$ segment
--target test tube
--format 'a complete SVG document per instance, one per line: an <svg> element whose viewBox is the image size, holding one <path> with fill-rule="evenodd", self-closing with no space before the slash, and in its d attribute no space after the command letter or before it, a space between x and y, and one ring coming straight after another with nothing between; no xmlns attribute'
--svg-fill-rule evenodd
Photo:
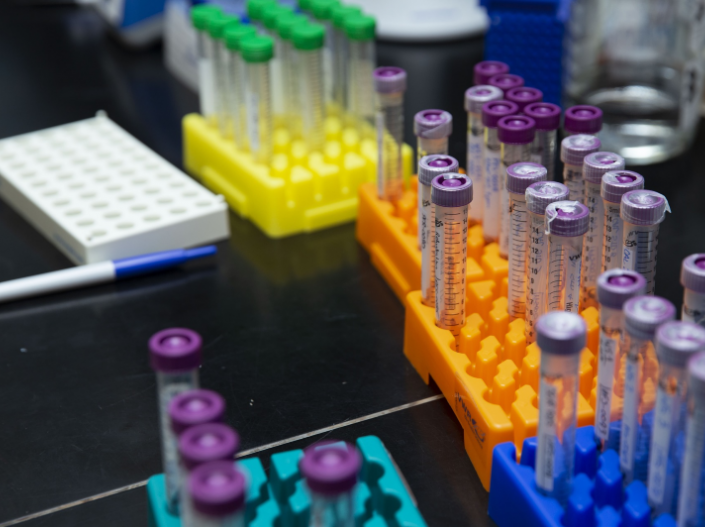
<svg viewBox="0 0 705 528"><path fill-rule="evenodd" d="M230 101L230 94L234 88L231 84L231 78L229 74L231 67L230 63L231 55L226 45L225 32L231 28L242 25L237 17L225 16L214 17L209 24L209 32L213 41L215 75L215 112L217 124L221 136L228 138L232 136L232 121Z"/></svg>
<svg viewBox="0 0 705 528"><path fill-rule="evenodd" d="M156 371L162 450L162 461L165 477L165 489L168 508L173 513L177 512L179 471L176 438L170 426L168 408L172 399L181 393L198 387L198 370L200 366L202 341L200 335L191 330L182 328L171 328L156 333L149 339L150 361L152 369Z"/></svg>
<svg viewBox="0 0 705 528"><path fill-rule="evenodd" d="M653 295L655 290L655 278L659 224L664 220L666 212L671 212L667 199L662 194L647 190L634 190L624 194L621 201L620 214L623 224L623 249L622 268L635 270L644 275L647 281L647 294Z"/></svg>
<svg viewBox="0 0 705 528"><path fill-rule="evenodd" d="M345 442L328 442L315 444L307 448L300 463L300 469L310 495L310 515L309 526L317 527L338 526L354 526L359 525L355 518L355 492L362 461L356 447Z"/></svg>
<svg viewBox="0 0 705 528"><path fill-rule="evenodd" d="M280 127L286 125L285 112L285 97L288 86L283 85L284 75L283 52L282 48L283 44L282 40L278 32L277 26L279 18L293 15L293 10L289 7L278 3L265 6L262 11L262 22L264 26L266 35L273 39L274 45L274 49L273 56L270 62L272 113L276 127Z"/></svg>
<svg viewBox="0 0 705 528"><path fill-rule="evenodd" d="M500 141L498 137L498 123L501 118L516 114L518 110L518 105L507 101L499 100L486 103L482 106L482 122L485 127L485 133L483 154L484 160L483 175L484 193L483 216L483 236L486 243L497 242L499 239L501 215L501 204L500 181L502 153Z"/></svg>
<svg viewBox="0 0 705 528"><path fill-rule="evenodd" d="M281 41L281 57L284 92L284 101L286 121L286 126L289 131L291 140L301 139L301 118L298 70L296 62L296 54L292 42L292 34L295 26L309 23L305 16L293 14L280 16L277 20L277 28Z"/></svg>
<svg viewBox="0 0 705 528"><path fill-rule="evenodd" d="M333 72L334 66L333 59L334 40L332 18L332 9L340 4L340 0L312 0L311 5L311 11L316 22L325 27L325 42L323 54L324 101L327 111L332 110L333 96Z"/></svg>
<svg viewBox="0 0 705 528"><path fill-rule="evenodd" d="M600 329L597 368L597 377L595 419L595 440L600 450L613 449L618 452L620 431L616 426L621 418L621 406L614 399L615 394L621 400L623 393L623 375L627 351L625 346L623 333L624 321L623 305L631 298L645 293L646 281L639 273L627 270L615 269L602 273L597 280L597 295L599 303L599 325Z"/></svg>
<svg viewBox="0 0 705 528"><path fill-rule="evenodd" d="M653 357L653 342L656 330L659 326L674 319L676 311L672 303L660 297L645 295L631 298L623 305L626 355L626 365L624 377L623 406L619 453L621 469L625 486L636 480L646 483L651 431L651 424L653 417L650 400L644 399L644 373L649 357Z"/></svg>
<svg viewBox="0 0 705 528"><path fill-rule="evenodd" d="M435 240L434 245L435 295L435 320L437 327L450 330L456 337L465 323L467 236L468 207L473 197L472 181L465 175L453 173L436 176L432 182L432 202L434 206Z"/></svg>
<svg viewBox="0 0 705 528"><path fill-rule="evenodd" d="M679 497L677 520L678 526L689 526L696 527L705 525L705 450L705 353L698 353L689 360L688 367L688 397L686 431L684 451L684 458L681 473L681 489Z"/></svg>
<svg viewBox="0 0 705 528"><path fill-rule="evenodd" d="M597 306L596 291L596 281L602 267L602 253L604 245L604 208L603 201L600 195L603 175L610 171L624 169L624 159L617 154L606 152L596 152L585 157L583 162L584 196L583 202L588 208L590 212L589 226L584 242L582 265L582 297L581 301L584 308Z"/></svg>
<svg viewBox="0 0 705 528"><path fill-rule="evenodd" d="M245 63L247 124L247 129L249 148L255 162L268 165L272 154L272 142L273 130L271 96L270 65L274 50L273 40L267 36L256 36L241 41L241 54Z"/></svg>
<svg viewBox="0 0 705 528"><path fill-rule="evenodd" d="M570 199L582 202L584 201L584 189L583 168L584 158L588 155L599 151L601 145L600 141L596 136L584 134L567 136L561 143L561 160L564 164L563 177L563 182L570 190Z"/></svg>
<svg viewBox="0 0 705 528"><path fill-rule="evenodd" d="M621 268L622 260L622 242L623 224L620 216L621 198L628 191L644 188L644 178L639 174L632 171L620 170L607 172L602 178L601 189L600 193L603 200L604 216L604 245L602 255L602 272L610 269Z"/></svg>
<svg viewBox="0 0 705 528"><path fill-rule="evenodd" d="M544 181L532 184L526 189L525 195L526 205L528 212L528 224L527 286L527 299L525 333L527 343L530 344L536 341L535 324L539 317L545 313L546 308L548 240L545 231L545 209L550 203L567 200L569 192L566 186L561 183L552 181Z"/></svg>
<svg viewBox="0 0 705 528"><path fill-rule="evenodd" d="M488 61L482 61L476 64L473 69L473 79L475 85L487 85L490 78L496 75L509 73L509 67L505 62L486 60Z"/></svg>
<svg viewBox="0 0 705 528"><path fill-rule="evenodd" d="M596 135L602 129L602 110L594 106L586 105L577 105L567 109L564 118L564 131L567 136L581 134Z"/></svg>
<svg viewBox="0 0 705 528"><path fill-rule="evenodd" d="M396 67L380 67L374 70L374 81L377 98L377 138L378 154L377 173L378 195L380 199L395 202L400 199L403 192L404 184L402 170L402 158L403 128L404 120L403 107L407 76L403 69Z"/></svg>
<svg viewBox="0 0 705 528"><path fill-rule="evenodd" d="M681 315L681 320L686 321L705 326L705 253L691 255L683 260L680 278L680 282L684 289L684 294Z"/></svg>
<svg viewBox="0 0 705 528"><path fill-rule="evenodd" d="M660 326L656 331L655 348L659 363L659 373L648 467L648 499L654 518L664 513L670 513L674 518L677 514L678 496L680 490L680 471L683 460L683 447L685 440L685 429L687 381L687 361L696 353L705 350L705 329L693 323L678 321L671 321Z"/></svg>
<svg viewBox="0 0 705 528"><path fill-rule="evenodd" d="M456 159L450 156L436 154L424 157L419 163L418 176L418 240L422 255L421 276L421 283L422 303L428 306L435 306L435 280L434 257L435 253L434 244L435 237L434 218L434 210L431 199L432 191L432 182L435 177L447 173L454 173L458 171L459 165Z"/></svg>
<svg viewBox="0 0 705 528"><path fill-rule="evenodd" d="M486 102L503 99L503 92L498 88L487 85L476 85L465 91L465 109L467 113L467 147L466 172L473 182L473 188L479 199L475 201L469 212L471 223L481 223L483 218L484 188L483 180L484 150L484 134L485 128L482 122L482 107Z"/></svg>
<svg viewBox="0 0 705 528"><path fill-rule="evenodd" d="M419 160L425 156L433 154L448 154L448 138L452 132L452 115L446 111L431 109L418 112L414 117L414 133L417 137L417 166Z"/></svg>
<svg viewBox="0 0 705 528"><path fill-rule="evenodd" d="M504 96L508 90L515 88L524 86L524 78L518 75L507 73L495 75L488 80L488 85L499 88L502 92Z"/></svg>
<svg viewBox="0 0 705 528"><path fill-rule="evenodd" d="M210 527L224 527L245 526L245 505L247 482L245 476L232 461L216 461L199 466L190 474L188 482L189 492L192 508L190 523L181 526Z"/></svg>
<svg viewBox="0 0 705 528"><path fill-rule="evenodd" d="M361 138L367 138L374 137L374 102L373 71L375 67L375 34L376 22L374 18L366 15L350 15L344 18L344 27L348 42L349 57L348 64L348 112L356 122Z"/></svg>
<svg viewBox="0 0 705 528"><path fill-rule="evenodd" d="M268 5L277 4L276 0L247 0L246 7L247 14L250 22L260 32L264 32L265 28L262 20L263 14L263 9Z"/></svg>
<svg viewBox="0 0 705 528"><path fill-rule="evenodd" d="M537 343L541 351L539 395L538 399L539 409L535 473L536 484L540 492L555 499L562 505L566 503L572 489L575 453L575 436L579 378L578 376L581 352L585 346L587 329L585 321L577 314L561 312L550 312L539 318L536 325Z"/></svg>
<svg viewBox="0 0 705 528"><path fill-rule="evenodd" d="M349 16L362 15L361 7L348 5L338 5L333 7L331 11L333 44L333 92L334 108L336 112L343 113L348 108L347 103L347 95L348 83L347 79L348 71L348 40L344 30L344 26L345 18Z"/></svg>
<svg viewBox="0 0 705 528"><path fill-rule="evenodd" d="M555 169L557 141L557 130L560 126L561 108L557 105L551 103L541 102L528 104L524 109L524 114L534 119L536 126L536 132L534 141L531 146L530 153L530 161L543 165L547 170L547 180L551 181L554 179Z"/></svg>
<svg viewBox="0 0 705 528"><path fill-rule="evenodd" d="M500 197L500 219L499 252L501 257L508 259L510 231L510 211L509 196L507 188L507 168L516 163L530 161L529 149L535 135L535 123L531 117L520 115L502 117L497 123L498 138L501 145L501 166L499 175Z"/></svg>
<svg viewBox="0 0 705 528"><path fill-rule="evenodd" d="M563 201L549 204L546 208L545 217L545 231L549 238L548 250L547 307L549 311L559 310L578 314L580 310L580 301L581 265L583 238L588 228L589 212L586 206L575 201Z"/></svg>
<svg viewBox="0 0 705 528"><path fill-rule="evenodd" d="M527 259L528 231L528 215L525 192L530 185L546 180L547 170L539 164L528 162L519 162L507 168L506 186L509 196L509 216L510 224L509 228L508 289L508 313L511 318L526 318Z"/></svg>
<svg viewBox="0 0 705 528"><path fill-rule="evenodd" d="M249 148L247 137L245 92L246 94L245 64L240 52L240 44L246 39L257 35L254 27L250 25L236 25L226 29L224 35L226 45L230 54L229 63L229 112L232 122L232 136L237 149L244 151Z"/></svg>
<svg viewBox="0 0 705 528"><path fill-rule="evenodd" d="M505 92L505 99L518 105L519 109L519 113L523 113L525 107L530 104L543 101L543 94L539 89L523 86L510 89Z"/></svg>
<svg viewBox="0 0 705 528"><path fill-rule="evenodd" d="M232 466L234 457L238 449L240 440L238 434L229 426L219 423L206 423L186 429L178 438L178 448L181 462L180 467L182 482L189 482L189 475L198 467L209 462L222 461L228 461ZM182 526L193 526L195 521L194 507L188 487L184 487L181 496L181 512Z"/></svg>
<svg viewBox="0 0 705 528"><path fill-rule="evenodd" d="M211 124L215 124L215 68L214 64L215 56L214 44L208 32L208 28L211 18L222 16L222 10L217 6L201 4L193 7L191 11L191 19L197 35L199 92L200 112Z"/></svg>
<svg viewBox="0 0 705 528"><path fill-rule="evenodd" d="M322 26L315 24L298 24L292 30L292 38L296 56L295 60L298 71L298 78L300 102L298 111L301 115L302 133L309 151L315 151L322 152L325 139L324 121L325 117L325 110L322 57L325 34L325 30Z"/></svg>

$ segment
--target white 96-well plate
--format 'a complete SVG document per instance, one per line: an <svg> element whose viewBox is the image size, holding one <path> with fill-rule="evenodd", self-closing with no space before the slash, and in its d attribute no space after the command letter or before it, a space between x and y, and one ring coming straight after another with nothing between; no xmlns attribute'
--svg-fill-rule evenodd
<svg viewBox="0 0 705 528"><path fill-rule="evenodd" d="M0 140L0 196L72 260L80 265L172 249L192 247L229 237L227 205L221 196L216 196L142 144L100 112L95 118L18 136Z"/></svg>

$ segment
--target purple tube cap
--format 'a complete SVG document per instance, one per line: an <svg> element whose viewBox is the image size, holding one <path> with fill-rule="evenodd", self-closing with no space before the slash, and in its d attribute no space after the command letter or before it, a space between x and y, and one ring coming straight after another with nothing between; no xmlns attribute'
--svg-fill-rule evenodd
<svg viewBox="0 0 705 528"><path fill-rule="evenodd" d="M625 328L631 335L641 339L653 339L656 329L662 324L674 319L676 312L675 306L669 301L661 297L646 295L634 297L628 300L624 305L623 309L625 317Z"/></svg>
<svg viewBox="0 0 705 528"><path fill-rule="evenodd" d="M574 313L559 311L553 311L541 316L536 323L537 343L542 352L558 355L572 355L580 353L586 347L587 326L582 317Z"/></svg>
<svg viewBox="0 0 705 528"><path fill-rule="evenodd" d="M543 99L543 92L540 90L535 88L522 86L510 89L505 92L505 98L509 101L516 103L519 107L519 111L523 112L526 106L532 103L541 102Z"/></svg>
<svg viewBox="0 0 705 528"><path fill-rule="evenodd" d="M300 469L307 485L313 492L326 495L336 495L351 491L357 482L357 476L361 466L361 458L357 450L353 445L343 442L326 442L313 445L306 449L300 464Z"/></svg>
<svg viewBox="0 0 705 528"><path fill-rule="evenodd" d="M246 484L245 477L232 461L214 461L202 465L194 469L188 477L188 487L194 510L207 516L220 517L231 515L241 510L245 506Z"/></svg>
<svg viewBox="0 0 705 528"><path fill-rule="evenodd" d="M172 428L175 434L179 435L185 430L190 427L206 423L222 422L225 411L225 400L217 393L213 391L202 389L196 389L183 392L172 399L169 404L168 410Z"/></svg>
<svg viewBox="0 0 705 528"><path fill-rule="evenodd" d="M202 340L200 335L192 330L181 328L169 328L161 331L153 335L149 340L150 360L153 370L161 372L184 372L198 368L201 363L201 356Z"/></svg>
<svg viewBox="0 0 705 528"><path fill-rule="evenodd" d="M680 281L682 286L687 289L700 293L705 294L705 253L691 255L685 258L682 263Z"/></svg>
<svg viewBox="0 0 705 528"><path fill-rule="evenodd" d="M219 460L232 460L239 446L239 437L233 429L225 424L209 423L195 426L183 431L178 440L178 448L181 459L186 468L190 470L199 465L208 462Z"/></svg>
<svg viewBox="0 0 705 528"><path fill-rule="evenodd" d="M700 352L691 357L688 363L688 389L696 398L701 399L705 398L705 352Z"/></svg>
<svg viewBox="0 0 705 528"><path fill-rule="evenodd" d="M535 120L537 130L546 131L551 131L556 130L560 127L561 107L552 103L542 102L535 102L524 107L524 114Z"/></svg>
<svg viewBox="0 0 705 528"><path fill-rule="evenodd" d="M498 137L499 141L506 144L528 144L532 142L535 136L535 123L533 119L524 115L503 116L497 123Z"/></svg>
<svg viewBox="0 0 705 528"><path fill-rule="evenodd" d="M564 200L566 201L553 202L546 207L545 214L545 219L546 233L553 235L568 237L579 236L583 235L587 232L589 224L589 209L584 205L576 201Z"/></svg>
<svg viewBox="0 0 705 528"><path fill-rule="evenodd" d="M456 173L459 168L459 164L457 160L451 156L440 154L426 155L419 161L418 174L418 182L429 187L432 181L436 176L447 173Z"/></svg>
<svg viewBox="0 0 705 528"><path fill-rule="evenodd" d="M611 309L622 310L624 303L631 298L635 296L646 294L646 280L641 274L635 271L622 269L613 269L605 272L598 276L597 283L597 295L600 305Z"/></svg>
<svg viewBox="0 0 705 528"><path fill-rule="evenodd" d="M443 207L461 207L470 204L473 198L473 192L472 181L467 175L456 173L447 173L435 177L432 182L432 191L431 196L433 204Z"/></svg>
<svg viewBox="0 0 705 528"><path fill-rule="evenodd" d="M578 105L566 109L564 120L564 127L566 131L571 134L596 134L602 129L602 110L594 106L586 105Z"/></svg>
<svg viewBox="0 0 705 528"><path fill-rule="evenodd" d="M496 128L500 119L506 116L515 115L518 113L519 109L518 105L509 101L499 100L486 103L482 106L482 122L487 127Z"/></svg>
<svg viewBox="0 0 705 528"><path fill-rule="evenodd" d="M643 189L644 185L644 177L633 171L621 170L616 171L610 171L604 174L602 178L601 189L601 197L605 200L612 203L621 203L621 199L624 194L632 190Z"/></svg>
<svg viewBox="0 0 705 528"><path fill-rule="evenodd" d="M405 70L399 67L387 66L379 67L374 70L373 76L376 92L381 93L393 93L405 91L407 84L407 75Z"/></svg>
<svg viewBox="0 0 705 528"><path fill-rule="evenodd" d="M525 82L522 76L508 73L503 73L492 76L488 81L488 84L498 88L505 93L512 88L523 87Z"/></svg>
<svg viewBox="0 0 705 528"><path fill-rule="evenodd" d="M683 368L685 367L690 357L695 353L705 350L705 328L693 323L680 321L669 321L658 327L655 337L655 350L659 361L676 367Z"/></svg>
<svg viewBox="0 0 705 528"><path fill-rule="evenodd" d="M561 161L567 164L582 166L585 157L588 155L598 151L601 147L601 142L596 136L585 134L579 134L566 137L561 143Z"/></svg>
<svg viewBox="0 0 705 528"><path fill-rule="evenodd" d="M479 85L488 84L489 79L495 75L505 73L509 73L509 67L506 63L498 61L481 61L474 66L474 84Z"/></svg>
<svg viewBox="0 0 705 528"><path fill-rule="evenodd" d="M540 164L529 162L520 162L512 165L507 168L506 188L509 192L517 194L525 195L526 189L531 185L538 182L547 180L547 169Z"/></svg>
<svg viewBox="0 0 705 528"><path fill-rule="evenodd" d="M419 111L414 118L414 132L416 136L426 139L441 139L450 136L452 132L452 117L450 113L446 111L434 109Z"/></svg>
<svg viewBox="0 0 705 528"><path fill-rule="evenodd" d="M623 170L625 166L625 161L623 157L615 153L607 152L594 152L584 157L583 164L583 178L591 183L600 184L602 180L602 176L609 171Z"/></svg>
<svg viewBox="0 0 705 528"><path fill-rule="evenodd" d="M502 90L493 86L487 85L477 85L466 90L465 95L465 111L476 114L480 114L482 111L482 107L485 103L496 100L501 100L504 96Z"/></svg>
<svg viewBox="0 0 705 528"><path fill-rule="evenodd" d="M620 208L620 215L623 221L636 225L652 225L660 223L664 220L666 212L670 212L670 207L666 198L661 194L654 191L646 190L641 189L627 192L622 196Z"/></svg>
<svg viewBox="0 0 705 528"><path fill-rule="evenodd" d="M551 181L543 181L529 185L525 192L525 196L528 210L535 214L544 215L546 208L550 203L567 200L569 196L569 189L562 183Z"/></svg>

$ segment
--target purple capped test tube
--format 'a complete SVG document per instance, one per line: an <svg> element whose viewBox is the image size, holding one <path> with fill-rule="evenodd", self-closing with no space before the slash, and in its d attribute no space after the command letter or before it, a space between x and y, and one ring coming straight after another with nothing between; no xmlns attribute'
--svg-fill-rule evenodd
<svg viewBox="0 0 705 528"><path fill-rule="evenodd" d="M586 206L574 201L563 201L549 204L546 208L545 219L545 230L549 237L549 245L547 284L547 307L549 311L559 310L578 314L580 310L580 281L583 236L587 232L589 220L589 212Z"/></svg>
<svg viewBox="0 0 705 528"><path fill-rule="evenodd" d="M536 135L531 147L531 161L543 165L547 170L547 180L552 181L555 173L555 160L557 144L557 131L560 125L561 110L560 106L551 103L543 102L537 102L527 105L524 109L524 114L534 119L536 126Z"/></svg>
<svg viewBox="0 0 705 528"><path fill-rule="evenodd" d="M310 494L311 501L309 526L319 527L334 526L354 526L358 524L355 520L355 491L361 466L361 457L355 446L344 442L329 442L315 444L306 449L300 464L300 470Z"/></svg>
<svg viewBox="0 0 705 528"><path fill-rule="evenodd" d="M583 161L584 201L590 212L589 228L584 240L582 278L582 297L581 301L584 308L597 306L596 293L596 280L602 269L602 253L604 245L604 210L603 201L600 195L603 175L610 171L624 169L624 160L620 155L608 152L596 152L586 156Z"/></svg>
<svg viewBox="0 0 705 528"><path fill-rule="evenodd" d="M536 459L535 466L535 482L539 491L564 505L567 501L572 489L575 453L575 438L579 377L580 354L586 344L587 328L585 321L577 314L557 311L544 314L536 323L537 343L541 351L540 368L539 407Z"/></svg>
<svg viewBox="0 0 705 528"><path fill-rule="evenodd" d="M627 351L624 345L623 329L624 325L623 304L631 298L645 293L646 281L639 273L630 270L614 269L602 273L597 280L597 291L600 313L600 326L598 358L595 418L595 437L599 450L609 449L619 450L619 428L611 426L621 419L621 407L614 398L615 394L620 401L623 390L623 379L619 374L624 372Z"/></svg>
<svg viewBox="0 0 705 528"><path fill-rule="evenodd" d="M586 105L577 105L567 109L564 118L564 131L567 136L571 135L584 134L595 135L602 129L602 110L594 106Z"/></svg>
<svg viewBox="0 0 705 528"><path fill-rule="evenodd" d="M487 85L490 78L498 74L504 74L509 73L509 66L503 62L486 60L488 61L482 61L476 64L473 69L474 85Z"/></svg>
<svg viewBox="0 0 705 528"><path fill-rule="evenodd" d="M623 223L620 216L621 198L626 192L644 188L644 178L636 172L623 170L609 171L603 175L600 193L603 201L604 217L604 244L602 254L602 272L610 269L621 268L622 262L622 243Z"/></svg>
<svg viewBox="0 0 705 528"><path fill-rule="evenodd" d="M680 282L684 289L684 294L681 315L681 320L686 321L705 326L705 253L691 255L685 258L682 263Z"/></svg>
<svg viewBox="0 0 705 528"><path fill-rule="evenodd" d="M418 178L418 230L419 246L422 253L421 282L422 302L428 306L435 306L435 293L434 282L435 272L434 249L435 245L434 210L431 199L432 188L431 183L436 176L447 173L457 173L459 165L456 159L450 156L437 154L423 157L419 163Z"/></svg>
<svg viewBox="0 0 705 528"><path fill-rule="evenodd" d="M548 238L545 232L545 209L551 203L567 200L569 193L568 188L562 183L551 181L544 181L532 184L525 190L525 197L528 214L528 240L526 302L526 315L525 334L527 343L530 344L536 341L535 324L539 317L546 312L547 273L548 265Z"/></svg>
<svg viewBox="0 0 705 528"><path fill-rule="evenodd" d="M172 399L168 408L169 416L172 430L178 436L188 428L206 423L215 423L222 422L225 412L225 400L217 393L213 391L202 389L196 389L187 391L181 393Z"/></svg>
<svg viewBox="0 0 705 528"><path fill-rule="evenodd" d="M467 227L468 208L473 198L472 182L468 176L455 173L448 173L436 177L432 182L432 201L434 205L435 215L434 221L435 225L435 293L436 297L435 308L436 325L440 328L450 330L455 336L459 335L465 321L465 316L467 256Z"/></svg>
<svg viewBox="0 0 705 528"><path fill-rule="evenodd" d="M655 290L655 279L657 256L658 233L660 223L664 220L666 212L671 212L667 199L662 194L652 191L642 189L627 192L621 197L620 214L623 224L623 235L622 268L635 270L642 274L647 280L647 294L653 295Z"/></svg>
<svg viewBox="0 0 705 528"><path fill-rule="evenodd" d="M625 485L637 480L646 483L647 476L651 431L651 424L653 420L653 400L645 397L645 374L654 369L657 361L655 356L653 343L655 334L659 326L675 318L676 311L675 306L666 299L649 295L632 297L623 305L626 355L626 365L624 379L622 420L620 438L620 466Z"/></svg>
<svg viewBox="0 0 705 528"><path fill-rule="evenodd" d="M406 89L407 77L405 70L397 67L380 67L374 70L374 82L376 94L376 114L378 155L377 166L377 177L378 195L380 199L394 202L401 198L403 191L402 151L404 115L403 110L404 94Z"/></svg>
<svg viewBox="0 0 705 528"><path fill-rule="evenodd" d="M484 104L482 108L482 121L486 130L485 134L483 179L484 189L483 220L483 234L485 243L498 242L500 233L501 209L500 176L502 172L502 150L500 141L498 137L498 124L501 118L517 114L518 106L510 101L496 100Z"/></svg>
<svg viewBox="0 0 705 528"><path fill-rule="evenodd" d="M680 487L681 466L683 462L683 443L685 439L685 429L687 382L687 365L690 358L698 352L705 350L705 329L693 323L678 321L672 321L662 325L657 329L655 339L655 349L659 364L659 370L653 428L649 457L647 486L649 503L652 509L652 517L657 517L664 513L668 513L675 518L677 516L678 494Z"/></svg>
<svg viewBox="0 0 705 528"><path fill-rule="evenodd" d="M523 78L518 75L507 73L502 73L489 78L488 85L496 87L502 91L503 95L509 90L514 88L523 87L525 83Z"/></svg>
<svg viewBox="0 0 705 528"><path fill-rule="evenodd" d="M584 191L583 168L584 158L590 154L599 151L601 145L600 141L596 136L584 134L579 134L566 137L561 143L561 160L564 164L563 178L563 182L570 190L570 199L582 202L583 204L585 191Z"/></svg>
<svg viewBox="0 0 705 528"><path fill-rule="evenodd" d="M201 364L201 356L202 340L199 334L191 330L183 328L171 328L156 333L149 339L150 360L152 368L156 372L162 448L162 460L165 477L165 484L167 504L171 512L175 513L178 503L179 475L176 437L170 426L168 408L172 399L180 393L198 388L198 370Z"/></svg>
<svg viewBox="0 0 705 528"><path fill-rule="evenodd" d="M182 522L182 526L209 527L222 527L245 526L245 506L247 483L245 476L232 461L214 461L199 466L189 475L188 488L191 506L191 519L187 525Z"/></svg>
<svg viewBox="0 0 705 528"><path fill-rule="evenodd" d="M509 251L508 259L509 263L508 278L508 312L511 318L526 318L526 292L527 252L528 236L527 232L528 220L527 206L525 193L528 187L532 184L546 180L547 170L540 164L528 162L520 162L507 167L506 186L509 198L509 239L508 243Z"/></svg>
<svg viewBox="0 0 705 528"><path fill-rule="evenodd" d="M522 87L511 88L505 92L505 99L515 103L519 106L519 113L523 113L526 106L533 103L540 102L543 100L543 94L540 90L535 88L522 86Z"/></svg>
<svg viewBox="0 0 705 528"><path fill-rule="evenodd" d="M485 127L482 121L482 106L488 102L503 99L503 92L498 88L487 85L480 85L469 88L465 93L465 109L467 113L467 148L466 171L473 182L474 191L480 199L476 200L469 212L471 223L482 223L483 218L484 190L483 176L484 158L484 145Z"/></svg>
<svg viewBox="0 0 705 528"><path fill-rule="evenodd" d="M509 244L509 198L506 181L508 167L516 163L530 161L530 147L535 137L535 123L531 117L520 115L514 115L501 118L497 124L498 136L501 146L500 191L500 219L499 252L501 257L508 258Z"/></svg>
<svg viewBox="0 0 705 528"><path fill-rule="evenodd" d="M422 157L433 154L448 154L448 138L452 132L452 115L448 112L442 110L430 109L418 112L414 118L414 132L417 137L417 163Z"/></svg>

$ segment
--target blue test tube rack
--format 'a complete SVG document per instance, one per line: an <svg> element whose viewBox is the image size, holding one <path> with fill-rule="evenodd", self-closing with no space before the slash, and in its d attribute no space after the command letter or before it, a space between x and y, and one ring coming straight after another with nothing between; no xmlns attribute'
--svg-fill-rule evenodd
<svg viewBox="0 0 705 528"><path fill-rule="evenodd" d="M523 444L521 461L517 464L515 445L510 442L497 445L494 449L489 504L489 516L500 526L677 526L671 514L662 514L652 522L645 484L636 480L623 489L618 453L610 448L598 456L597 446L594 440L594 426L589 426L576 429L575 472L572 492L564 509L555 499L546 497L539 492L535 484L535 462L537 443L536 437L526 439Z"/></svg>

